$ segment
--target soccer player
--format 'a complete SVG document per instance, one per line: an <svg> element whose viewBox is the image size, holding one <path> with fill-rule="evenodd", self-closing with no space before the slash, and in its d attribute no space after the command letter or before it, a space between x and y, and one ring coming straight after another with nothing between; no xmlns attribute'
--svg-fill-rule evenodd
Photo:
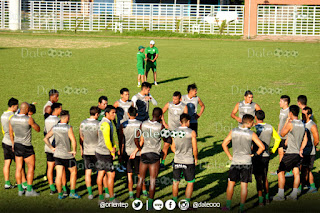
<svg viewBox="0 0 320 213"><path fill-rule="evenodd" d="M44 105L43 110L44 119L45 119L52 113L51 106L54 103L58 102L59 98L59 92L55 89L51 89L49 92L49 101Z"/></svg>
<svg viewBox="0 0 320 213"><path fill-rule="evenodd" d="M150 69L152 69L154 76L154 85L158 85L156 80L157 78L157 72L156 74L157 69L157 65L156 61L159 55L159 53L158 48L154 46L155 44L155 43L152 39L150 42L150 46L145 49L145 58L147 59L146 70L146 80L147 82L148 73Z"/></svg>
<svg viewBox="0 0 320 213"><path fill-rule="evenodd" d="M261 110L260 106L254 102L252 102L253 98L253 93L249 90L247 90L244 95L244 100L236 104L231 114L231 117L240 123L241 123L243 115L245 114L249 114L253 116L254 117L256 111ZM236 116L236 114L239 110L239 116Z"/></svg>
<svg viewBox="0 0 320 213"><path fill-rule="evenodd" d="M277 174L278 174L278 186L279 186L277 195L272 199L275 201L281 201L285 200L284 194L285 178L285 171L293 171L294 178L293 189L290 195L285 198L292 200L297 200L298 189L300 182L300 178L299 169L303 150L306 145L308 140L307 138L307 134L305 134L305 128L304 123L300 120L298 120L299 111L299 107L296 105L291 105L289 108L289 116L281 132L281 136L283 137L288 134L287 142L286 143L287 149L280 163Z"/></svg>
<svg viewBox="0 0 320 213"><path fill-rule="evenodd" d="M86 119L85 120L81 122L79 134L80 134L80 140L81 156L83 157L85 166L85 179L86 185L88 192L88 199L91 200L93 199L91 180L92 169L95 169L95 167L97 160L95 155L95 151L98 143L98 135L99 123L98 118L100 113L100 109L96 106L92 106L90 109L90 118Z"/></svg>
<svg viewBox="0 0 320 213"><path fill-rule="evenodd" d="M47 157L47 179L49 184L50 190L50 195L52 195L56 193L56 188L54 184L53 178L53 174L55 165L54 153L50 148L49 146L45 145L44 149ZM52 114L48 116L45 120L45 124L44 131L46 135L52 128L54 126L60 122L60 118L58 117L60 114L62 110L62 104L60 103L52 103L51 108ZM50 144L54 147L55 147L55 145L54 136L49 139ZM66 182L65 172L64 175L63 181L64 181L63 185L65 188Z"/></svg>
<svg viewBox="0 0 320 213"><path fill-rule="evenodd" d="M105 110L108 104L108 98L105 96L100 96L98 100L98 108L100 109L100 113L98 119L98 121L101 121L104 116L105 118Z"/></svg>
<svg viewBox="0 0 320 213"><path fill-rule="evenodd" d="M135 107L130 107L127 114L128 114L129 119L124 122L120 125L119 135L120 135L119 139L124 145L124 151L127 159L127 166L126 171L127 169L128 183L129 195L129 199L132 200L134 199L133 192L133 172L140 177L139 173L140 157L140 151L138 147L136 144L139 144L139 138L137 137L137 133L140 129L142 122L135 119L137 115L137 111ZM148 195L147 193L145 184L143 184L143 195L146 199Z"/></svg>
<svg viewBox="0 0 320 213"><path fill-rule="evenodd" d="M17 99L13 98L10 98L8 102L8 110L4 112L1 116L1 120L3 136L2 145L4 156L4 164L3 171L5 183L4 189L13 189L15 185L11 185L10 180L10 169L11 163L15 158L14 149L14 145L11 141L9 133L9 122L13 115L17 112L19 103ZM22 185L23 189L27 189L27 181L25 176L24 169L22 169Z"/></svg>
<svg viewBox="0 0 320 213"><path fill-rule="evenodd" d="M312 173L311 170L313 169L313 165L316 158L315 153L316 155L316 151L315 147L318 145L319 141L319 135L318 131L317 126L314 121L311 120L312 113L312 109L310 107L306 107L302 110L302 114L305 124L308 140L307 144L303 151L302 167L301 176L301 184L300 184L298 192L302 192L302 186L307 184L308 180L309 180L310 185L310 189L306 192L308 193L312 193L317 192L317 189L314 182L314 178Z"/></svg>
<svg viewBox="0 0 320 213"><path fill-rule="evenodd" d="M252 157L255 156L261 155L265 149L264 145L258 137L256 133L252 132L250 129L253 125L254 121L254 117L250 114L246 114L242 116L241 127L238 127L231 130L228 135L224 140L222 144L223 149L227 155L230 161L232 161L229 172L227 191L227 203L223 210L231 210L231 202L234 190L234 187L237 181L241 181L241 191L240 212L244 212L244 206L247 196L247 192L248 182L252 182ZM251 155L251 147L252 141L258 146L258 151ZM230 142L232 143L233 155L230 154L228 146Z"/></svg>
<svg viewBox="0 0 320 213"><path fill-rule="evenodd" d="M32 189L32 185L34 176L35 160L35 155L33 147L31 141L32 127L35 131L40 132L40 128L38 124L34 120L33 118L28 116L29 108L29 103L23 102L20 107L20 113L12 116L9 122L9 133L12 144L14 144L14 148L16 167L16 181L18 185L18 195L21 196L25 193L22 186L22 179L23 161L27 164L28 168L27 179L27 192L24 194L27 196L39 196L39 193L38 193Z"/></svg>
<svg viewBox="0 0 320 213"><path fill-rule="evenodd" d="M265 196L265 203L268 204L270 203L269 196L269 186L267 177L270 157L269 149L272 136L275 140L275 144L280 144L281 139L276 131L270 124L264 123L265 115L264 111L258 110L255 114L255 119L258 123L255 125L256 133L261 141L264 143L265 149L262 155L252 157L253 173L255 175L257 191L258 191L259 203L260 206L263 206L264 196L263 198L262 190L264 190ZM253 153L257 152L258 148L257 144L253 144Z"/></svg>
<svg viewBox="0 0 320 213"><path fill-rule="evenodd" d="M165 127L169 129L170 131L174 130L180 126L180 116L184 113L188 113L188 108L185 104L181 102L181 92L177 91L173 93L173 95L172 102L168 102L163 108L163 115L167 110L168 112L168 126L165 122L164 115L162 118L163 123ZM163 152L163 156L160 165L160 169L164 169L166 165L164 165L166 157L168 153L168 150L171 144L172 140L167 140L168 143L164 143L163 149L162 150Z"/></svg>
<svg viewBox="0 0 320 213"><path fill-rule="evenodd" d="M119 133L120 125L125 121L129 119L128 113L128 109L132 106L133 106L133 102L130 100L129 99L129 90L126 88L122 88L120 91L121 99L115 102L113 106L116 108L117 120L119 121L116 123L118 139L119 143L119 151L118 155L119 159L119 163L122 165L116 169L120 172L124 172L126 169L123 164L125 164L125 161L128 159L123 158L124 156L124 152L123 147L124 149L124 144L122 144L122 140L120 140Z"/></svg>
<svg viewBox="0 0 320 213"><path fill-rule="evenodd" d="M196 132L198 136L198 120L204 112L205 106L201 99L197 95L197 88L196 84L190 84L192 85L188 85L187 89L188 93L187 95L183 95L182 98L182 103L186 104L188 109L188 113L191 117L190 124L189 128L190 128ZM201 108L199 113L197 115L197 110L198 104L199 104Z"/></svg>
<svg viewBox="0 0 320 213"><path fill-rule="evenodd" d="M34 103L30 104L29 105L29 110L28 115L31 116L36 113L36 108Z"/></svg>
<svg viewBox="0 0 320 213"><path fill-rule="evenodd" d="M151 101L153 105L157 106L157 101L151 96L150 91L150 90L152 86L150 83L146 82L143 82L141 86L141 91L132 97L133 106L137 108L138 114L139 115L135 118L140 121L145 121L149 119L149 101Z"/></svg>
<svg viewBox="0 0 320 213"><path fill-rule="evenodd" d="M56 179L55 181L58 193L58 199L62 199L66 198L62 191L62 187L63 171L66 167L70 172L70 192L69 197L74 199L78 199L81 197L75 192L77 177L77 170L75 157L76 153L76 149L77 145L72 126L68 125L70 118L69 111L63 109L60 114L60 123L56 124L47 134L44 139L44 141L49 148L54 152L54 156L56 168ZM53 135L55 142L55 149L51 144L49 140ZM70 149L72 145L72 150Z"/></svg>
<svg viewBox="0 0 320 213"><path fill-rule="evenodd" d="M144 52L145 48L145 47L141 46L138 47L139 52L137 54L137 62L138 78L138 85L136 86L141 87L140 81L141 79L141 83L142 83L146 81L145 72L145 62L147 59L146 60Z"/></svg>
<svg viewBox="0 0 320 213"><path fill-rule="evenodd" d="M307 97L304 95L299 95L297 99L297 104L299 107L301 111L301 114L297 117L300 119L304 121L303 119L303 115L302 111L306 106L307 108ZM317 123L316 119L315 119L313 114L312 114L310 119L314 122Z"/></svg>
<svg viewBox="0 0 320 213"><path fill-rule="evenodd" d="M119 201L115 199L114 192L114 182L115 174L113 162L115 159L116 149L114 140L113 135L114 134L112 122L115 118L116 114L116 109L112 105L108 105L105 110L105 116L99 124L98 137L99 141L95 151L95 153L97 160L96 167L98 171L97 182L99 194L99 204L105 201L103 194L103 186L102 184L104 175L107 175L107 181L109 196L109 201L114 203L118 203Z"/></svg>
<svg viewBox="0 0 320 213"><path fill-rule="evenodd" d="M172 186L173 194L173 200L177 203L178 198L178 194L179 184L181 175L182 173L184 177L187 182L187 185L185 193L186 199L189 204L192 195L195 178L195 166L197 165L198 157L197 140L195 131L189 128L190 122L190 115L183 113L180 117L181 126L175 129L179 134L179 135L183 133L183 136L176 137L172 139L172 149L175 154L174 158L173 173L173 188Z"/></svg>
<svg viewBox="0 0 320 213"><path fill-rule="evenodd" d="M155 107L152 114L153 118L150 120L144 121L141 126L141 133L137 135L140 137L140 144L136 144L141 151L141 157L139 172L140 175L136 190L136 198L140 200L140 195L147 171L149 169L150 179L149 193L148 206L148 210L151 210L153 205L153 201L155 193L156 179L158 175L159 171L160 164L161 144L161 134L160 136L161 130L165 127L160 123L162 119L162 109L158 107ZM164 142L167 138L163 138Z"/></svg>

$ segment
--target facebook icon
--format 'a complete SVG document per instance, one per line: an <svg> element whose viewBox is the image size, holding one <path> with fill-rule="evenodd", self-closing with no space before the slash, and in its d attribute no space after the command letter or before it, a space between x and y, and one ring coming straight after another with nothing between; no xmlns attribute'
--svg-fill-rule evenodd
<svg viewBox="0 0 320 213"><path fill-rule="evenodd" d="M169 210L174 210L176 206L176 202L175 204L174 200L170 199L171 200L167 200L165 203L165 207Z"/></svg>

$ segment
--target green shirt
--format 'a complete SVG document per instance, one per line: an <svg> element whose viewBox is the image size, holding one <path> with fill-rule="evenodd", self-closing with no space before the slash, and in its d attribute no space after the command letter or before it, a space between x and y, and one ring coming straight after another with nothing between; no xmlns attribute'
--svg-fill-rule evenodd
<svg viewBox="0 0 320 213"><path fill-rule="evenodd" d="M153 60L156 56L156 54L159 54L158 48L154 46L155 47L150 48L152 47L147 47L145 50L145 54L147 54L148 59L149 59ZM150 61L148 61L148 63L153 63ZM154 64L156 62L155 60Z"/></svg>
<svg viewBox="0 0 320 213"><path fill-rule="evenodd" d="M139 51L137 54L137 68L140 69L144 69L145 65L145 59L144 61L145 57L145 54Z"/></svg>
<svg viewBox="0 0 320 213"><path fill-rule="evenodd" d="M100 115L99 113L98 121L101 121L104 116L105 118L105 110L101 110Z"/></svg>

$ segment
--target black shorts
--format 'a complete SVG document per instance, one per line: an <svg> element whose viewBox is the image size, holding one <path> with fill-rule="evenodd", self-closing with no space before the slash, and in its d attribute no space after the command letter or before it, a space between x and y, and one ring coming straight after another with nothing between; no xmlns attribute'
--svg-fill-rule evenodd
<svg viewBox="0 0 320 213"><path fill-rule="evenodd" d="M302 167L306 167L310 169L313 169L314 162L316 158L316 156L314 155L304 155L301 161L301 163Z"/></svg>
<svg viewBox="0 0 320 213"><path fill-rule="evenodd" d="M35 154L33 147L34 146L27 146L17 143L15 143L14 146L14 150L15 156L20 157L26 158L30 157L30 156Z"/></svg>
<svg viewBox="0 0 320 213"><path fill-rule="evenodd" d="M292 170L293 168L298 167L299 169L301 162L301 158L299 154L285 154L282 159L279 166L278 171L279 172L283 171L288 172Z"/></svg>
<svg viewBox="0 0 320 213"><path fill-rule="evenodd" d="M164 143L168 143L168 144L172 145L172 139L173 138L170 137L166 138L166 142L164 139Z"/></svg>
<svg viewBox="0 0 320 213"><path fill-rule="evenodd" d="M128 158L127 162L126 160L127 164L126 162L127 173L133 173L134 170L136 174L139 174L140 157L141 156L136 156L134 159L130 159Z"/></svg>
<svg viewBox="0 0 320 213"><path fill-rule="evenodd" d="M66 168L71 168L75 166L76 166L76 162L75 158L69 159L67 159L55 158L55 162L56 166L60 165L65 167Z"/></svg>
<svg viewBox="0 0 320 213"><path fill-rule="evenodd" d="M160 162L160 155L155 153L149 152L150 153L145 153L141 155L141 162L145 164L153 164L157 162Z"/></svg>
<svg viewBox="0 0 320 213"><path fill-rule="evenodd" d="M97 159L95 155L83 155L84 162L85 168L86 170L91 169L95 169L96 163L97 163Z"/></svg>
<svg viewBox="0 0 320 213"><path fill-rule="evenodd" d="M47 153L46 151L47 162L55 162L55 157L54 159L53 153Z"/></svg>
<svg viewBox="0 0 320 213"><path fill-rule="evenodd" d="M269 163L270 157L265 157L257 156L252 158L253 174L256 176L261 176L265 177L267 176Z"/></svg>
<svg viewBox="0 0 320 213"><path fill-rule="evenodd" d="M6 144L2 143L3 150L4 154L4 160L11 160L15 159L15 155L13 151L12 150L12 146L10 146Z"/></svg>
<svg viewBox="0 0 320 213"><path fill-rule="evenodd" d="M114 172L113 157L110 155L103 155L96 153L95 155L97 160L96 165L96 169L99 171L105 170L107 172Z"/></svg>
<svg viewBox="0 0 320 213"><path fill-rule="evenodd" d="M177 181L180 181L181 179L181 173L182 173L186 181L190 182L195 180L195 164L180 164L174 163L173 168L173 179Z"/></svg>
<svg viewBox="0 0 320 213"><path fill-rule="evenodd" d="M279 148L283 148L284 152L286 151L287 147L285 144L286 139L281 139L281 141L279 147Z"/></svg>
<svg viewBox="0 0 320 213"><path fill-rule="evenodd" d="M198 136L198 123L190 123L190 124L189 128L195 131L197 136Z"/></svg>
<svg viewBox="0 0 320 213"><path fill-rule="evenodd" d="M230 168L229 173L228 180L236 182L240 181L245 183L252 182L252 165L231 165Z"/></svg>

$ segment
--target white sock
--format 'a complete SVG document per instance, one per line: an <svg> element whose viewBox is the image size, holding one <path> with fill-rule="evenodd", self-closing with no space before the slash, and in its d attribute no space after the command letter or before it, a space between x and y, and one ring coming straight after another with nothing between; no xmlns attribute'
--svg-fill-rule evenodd
<svg viewBox="0 0 320 213"><path fill-rule="evenodd" d="M278 195L282 197L284 197L284 189L282 189L278 188Z"/></svg>
<svg viewBox="0 0 320 213"><path fill-rule="evenodd" d="M140 85L140 82L138 82L138 85Z"/></svg>
<svg viewBox="0 0 320 213"><path fill-rule="evenodd" d="M295 197L297 196L298 188L293 188L291 195Z"/></svg>

